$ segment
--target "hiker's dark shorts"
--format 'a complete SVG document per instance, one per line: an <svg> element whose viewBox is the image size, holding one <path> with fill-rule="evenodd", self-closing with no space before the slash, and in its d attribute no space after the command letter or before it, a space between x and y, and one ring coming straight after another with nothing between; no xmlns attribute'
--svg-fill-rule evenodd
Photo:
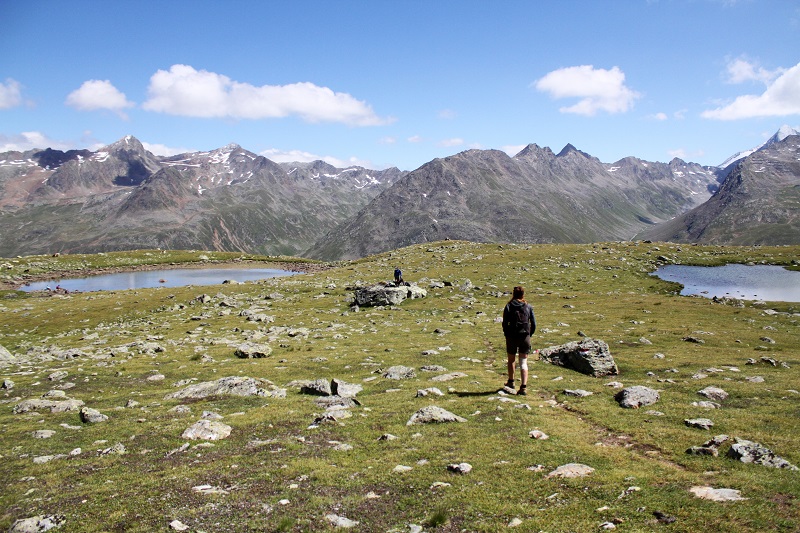
<svg viewBox="0 0 800 533"><path fill-rule="evenodd" d="M529 335L524 337L506 337L506 350L508 355L516 355L518 351L522 355L528 355L531 351L531 338Z"/></svg>

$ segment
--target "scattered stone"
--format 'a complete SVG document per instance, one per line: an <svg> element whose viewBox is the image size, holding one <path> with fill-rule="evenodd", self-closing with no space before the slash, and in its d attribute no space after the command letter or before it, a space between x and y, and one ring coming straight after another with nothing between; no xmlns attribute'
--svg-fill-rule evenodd
<svg viewBox="0 0 800 533"><path fill-rule="evenodd" d="M740 501L748 499L743 497L742 497L739 490L724 488L718 488L716 489L709 486L695 486L690 488L690 492L699 498L718 502L733 501Z"/></svg>
<svg viewBox="0 0 800 533"><path fill-rule="evenodd" d="M697 392L701 395L711 400L720 401L724 401L728 397L728 393L722 389L717 387L709 386Z"/></svg>
<svg viewBox="0 0 800 533"><path fill-rule="evenodd" d="M698 407L709 409L718 409L722 407L719 403L708 401L699 401L697 402L692 402L691 406Z"/></svg>
<svg viewBox="0 0 800 533"><path fill-rule="evenodd" d="M360 523L357 521L351 520L345 517L334 514L325 514L325 519L331 524L335 527L340 528L351 528L355 527Z"/></svg>
<svg viewBox="0 0 800 533"><path fill-rule="evenodd" d="M99 454L103 456L108 455L126 455L127 451L124 445L118 442L117 444L99 451Z"/></svg>
<svg viewBox="0 0 800 533"><path fill-rule="evenodd" d="M331 384L327 379L318 379L302 385L300 391L303 394L322 396L329 396L333 395Z"/></svg>
<svg viewBox="0 0 800 533"><path fill-rule="evenodd" d="M55 433L55 431L51 430L37 430L33 432L33 438L38 439L44 439L51 438Z"/></svg>
<svg viewBox="0 0 800 533"><path fill-rule="evenodd" d="M797 471L798 467L790 463L786 460L776 455L768 448L758 443L743 439L735 438L736 442L732 445L727 454L728 457L746 463L758 464L769 467L785 469Z"/></svg>
<svg viewBox="0 0 800 533"><path fill-rule="evenodd" d="M0 345L0 363L11 363L16 361L16 357L7 350L4 346Z"/></svg>
<svg viewBox="0 0 800 533"><path fill-rule="evenodd" d="M278 388L268 380L262 379L238 376L231 376L208 382L203 382L191 385L179 391L166 395L164 399L201 399L214 396L261 396L275 398L284 398L287 390Z"/></svg>
<svg viewBox="0 0 800 533"><path fill-rule="evenodd" d="M642 386L631 386L623 389L614 396L615 400L624 408L637 408L654 404L659 401L660 397L658 391L648 387Z"/></svg>
<svg viewBox="0 0 800 533"><path fill-rule="evenodd" d="M97 410L92 408L86 407L82 407L80 410L80 417L82 422L87 423L98 423L103 422L108 420L108 416L101 413Z"/></svg>
<svg viewBox="0 0 800 533"><path fill-rule="evenodd" d="M585 397L589 396L593 394L593 392L588 391L580 389L575 389L573 390L567 389L563 391L565 395L576 397Z"/></svg>
<svg viewBox="0 0 800 533"><path fill-rule="evenodd" d="M398 439L398 437L394 435L387 433L382 435L378 438L378 441L389 441Z"/></svg>
<svg viewBox="0 0 800 533"><path fill-rule="evenodd" d="M682 339L683 341L692 343L701 344L705 344L705 341L697 337L693 336L687 336Z"/></svg>
<svg viewBox="0 0 800 533"><path fill-rule="evenodd" d="M165 375L157 373L147 377L146 380L149 381L154 382L159 381L163 381L166 377Z"/></svg>
<svg viewBox="0 0 800 533"><path fill-rule="evenodd" d="M645 337L640 337L638 341L640 344L647 345L652 345L652 342L648 339Z"/></svg>
<svg viewBox="0 0 800 533"><path fill-rule="evenodd" d="M560 466L545 476L548 478L571 478L584 477L589 475L595 471L595 469L584 464L576 463L571 463Z"/></svg>
<svg viewBox="0 0 800 533"><path fill-rule="evenodd" d="M394 467L393 471L397 473L402 473L407 472L413 470L413 467L404 465L398 465Z"/></svg>
<svg viewBox="0 0 800 533"><path fill-rule="evenodd" d="M347 409L360 405L356 399L352 398L337 396L322 396L315 398L314 403L319 406L326 409L332 409L336 408Z"/></svg>
<svg viewBox="0 0 800 533"><path fill-rule="evenodd" d="M762 383L766 380L761 376L751 376L753 377L749 377L745 378L747 382L754 383Z"/></svg>
<svg viewBox="0 0 800 533"><path fill-rule="evenodd" d="M660 511L653 511L653 515L660 523L669 524L676 522L677 518L671 515L668 515Z"/></svg>
<svg viewBox="0 0 800 533"><path fill-rule="evenodd" d="M200 420L184 431L181 437L185 439L195 440L199 439L204 440L220 440L228 437L232 431L231 427L221 422L208 420Z"/></svg>
<svg viewBox="0 0 800 533"><path fill-rule="evenodd" d="M693 446L686 450L686 454L697 455L708 455L716 457L718 456L720 446L730 438L726 435L718 435L699 446Z"/></svg>
<svg viewBox="0 0 800 533"><path fill-rule="evenodd" d="M330 386L332 394L338 396L345 398L355 398L357 394L363 390L363 385L348 383L342 380L334 378L331 382Z"/></svg>
<svg viewBox="0 0 800 533"><path fill-rule="evenodd" d="M11 379L4 379L0 385L0 389L3 390L9 391L13 389L15 384Z"/></svg>
<svg viewBox="0 0 800 533"><path fill-rule="evenodd" d="M427 294L426 290L414 284L402 285L398 286L377 284L369 287L361 288L356 289L354 297L356 306L388 306L397 305L406 299L424 298Z"/></svg>
<svg viewBox="0 0 800 533"><path fill-rule="evenodd" d="M450 472L458 474L466 474L470 472L473 467L469 463L463 462L456 464L448 464L446 469Z"/></svg>
<svg viewBox="0 0 800 533"><path fill-rule="evenodd" d="M234 353L236 357L245 359L250 358L268 358L272 353L272 348L268 345L264 344L246 343L238 346Z"/></svg>
<svg viewBox="0 0 800 533"><path fill-rule="evenodd" d="M506 526L511 528L520 526L523 522L520 518L516 517L512 519L511 519L508 524L509 525Z"/></svg>
<svg viewBox="0 0 800 533"><path fill-rule="evenodd" d="M420 370L426 372L447 372L447 368L444 367L439 365L427 365L420 367Z"/></svg>
<svg viewBox="0 0 800 533"><path fill-rule="evenodd" d="M66 371L60 370L62 371L57 371L52 373L48 376L48 380L53 381L60 381L67 377L68 373Z"/></svg>
<svg viewBox="0 0 800 533"><path fill-rule="evenodd" d="M439 389L435 387L431 387L429 388L417 390L416 397L425 397L429 395L444 396L444 393Z"/></svg>
<svg viewBox="0 0 800 533"><path fill-rule="evenodd" d="M450 373L436 376L430 379L431 381L442 382L449 381L455 379L466 377L469 376L465 373L461 372L452 372Z"/></svg>
<svg viewBox="0 0 800 533"><path fill-rule="evenodd" d="M558 346L554 346L542 349L539 353L541 360L555 365L572 369L582 373L596 377L619 374L618 368L610 353L608 345L604 341L586 338L580 341L574 341Z"/></svg>
<svg viewBox="0 0 800 533"><path fill-rule="evenodd" d="M615 381L611 381L611 382L604 384L607 386L613 388L623 388L624 386L621 382Z"/></svg>
<svg viewBox="0 0 800 533"><path fill-rule="evenodd" d="M444 409L437 406L428 406L419 410L411 417L407 423L409 425L435 423L460 422L467 422L465 418L456 415Z"/></svg>
<svg viewBox="0 0 800 533"><path fill-rule="evenodd" d="M169 526L172 530L179 531L185 531L191 528L187 525L178 520L172 520L174 521L170 522Z"/></svg>
<svg viewBox="0 0 800 533"><path fill-rule="evenodd" d="M698 418L694 419L685 419L684 422L687 426L705 430L709 430L713 427L714 423L710 419L704 418Z"/></svg>
<svg viewBox="0 0 800 533"><path fill-rule="evenodd" d="M69 399L61 401L57 401L42 399L30 399L23 401L15 406L12 411L14 414L18 414L41 410L50 410L51 413L56 413L72 411L80 409L85 403L81 400Z"/></svg>
<svg viewBox="0 0 800 533"><path fill-rule="evenodd" d="M533 430L529 432L529 437L534 439L541 440L545 440L549 439L549 435L540 430Z"/></svg>
<svg viewBox="0 0 800 533"><path fill-rule="evenodd" d="M192 487L192 491L198 493L207 495L214 494L219 494L224 495L230 492L219 487L212 486L212 485L205 484Z"/></svg>
<svg viewBox="0 0 800 533"><path fill-rule="evenodd" d="M383 378L395 380L410 379L416 377L416 374L413 368L408 367L400 365L396 365L398 366L392 366L382 373Z"/></svg>
<svg viewBox="0 0 800 533"><path fill-rule="evenodd" d="M33 517L16 520L9 530L9 533L39 533L48 531L52 529L60 528L66 521L64 516L60 515L38 515Z"/></svg>

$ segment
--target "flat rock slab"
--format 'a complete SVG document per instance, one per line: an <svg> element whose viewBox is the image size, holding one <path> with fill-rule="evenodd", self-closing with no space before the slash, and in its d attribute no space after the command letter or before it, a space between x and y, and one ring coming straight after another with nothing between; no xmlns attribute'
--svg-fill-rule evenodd
<svg viewBox="0 0 800 533"><path fill-rule="evenodd" d="M82 407L80 411L80 417L82 422L91 424L103 422L108 420L108 416L101 413L97 410L92 408L86 407Z"/></svg>
<svg viewBox="0 0 800 533"><path fill-rule="evenodd" d="M468 377L468 374L461 372L451 372L449 373L440 375L432 377L430 381L440 382L444 382L460 378Z"/></svg>
<svg viewBox="0 0 800 533"><path fill-rule="evenodd" d="M40 515L15 521L8 533L39 533L62 527L61 526L66 522L63 516L56 515L44 516Z"/></svg>
<svg viewBox="0 0 800 533"><path fill-rule="evenodd" d="M685 419L684 422L687 426L691 427L705 430L709 430L713 427L714 423L710 419L704 418L697 418L695 419Z"/></svg>
<svg viewBox="0 0 800 533"><path fill-rule="evenodd" d="M698 395L699 394L711 400L718 401L723 401L728 397L728 393L722 389L717 387L710 386L698 391Z"/></svg>
<svg viewBox="0 0 800 533"><path fill-rule="evenodd" d="M193 440L219 440L227 438L232 431L231 427L218 421L204 419L197 422L185 430L181 438Z"/></svg>
<svg viewBox="0 0 800 533"><path fill-rule="evenodd" d="M709 486L694 486L688 490L698 498L719 502L734 501L740 501L748 499L743 497L742 497L739 490L724 488L713 488Z"/></svg>
<svg viewBox="0 0 800 533"><path fill-rule="evenodd" d="M426 290L414 284L396 286L379 284L368 287L355 289L355 303L359 306L386 306L397 305L406 299L424 298L427 294Z"/></svg>
<svg viewBox="0 0 800 533"><path fill-rule="evenodd" d="M785 469L797 471L798 467L790 463L786 460L776 455L768 448L758 443L743 439L737 438L735 442L728 451L727 456L745 463L759 464L768 467Z"/></svg>
<svg viewBox="0 0 800 533"><path fill-rule="evenodd" d="M416 377L416 374L413 368L408 367L400 365L392 366L382 373L382 376L387 379L398 380L406 379L410 379Z"/></svg>
<svg viewBox="0 0 800 533"><path fill-rule="evenodd" d="M201 399L216 396L263 396L277 398L285 397L286 393L285 389L280 389L267 380L240 376L230 376L213 381L194 384L174 393L166 395L164 399Z"/></svg>
<svg viewBox="0 0 800 533"><path fill-rule="evenodd" d="M624 408L638 408L644 406L655 404L660 398L659 392L649 387L641 386L631 386L623 389L616 394L614 399Z"/></svg>
<svg viewBox="0 0 800 533"><path fill-rule="evenodd" d="M619 373L616 363L610 353L607 343L601 340L587 338L580 341L574 341L562 345L545 348L539 351L540 360L559 366L575 370L581 373L596 377L611 375L615 375Z"/></svg>
<svg viewBox="0 0 800 533"><path fill-rule="evenodd" d="M560 466L546 475L547 478L576 478L588 476L596 470L588 465L577 463L571 463Z"/></svg>
<svg viewBox="0 0 800 533"><path fill-rule="evenodd" d="M68 412L77 410L84 406L83 400L69 399L60 401L44 399L31 399L22 401L13 408L13 413L18 414L42 410L48 410L52 413Z"/></svg>
<svg viewBox="0 0 800 533"><path fill-rule="evenodd" d="M237 347L234 353L235 356L239 358L268 358L272 353L272 349L269 345L263 344L258 344L246 343Z"/></svg>
<svg viewBox="0 0 800 533"><path fill-rule="evenodd" d="M437 406L428 406L419 410L411 417L406 425L455 422L467 422L465 418L456 415L444 409Z"/></svg>

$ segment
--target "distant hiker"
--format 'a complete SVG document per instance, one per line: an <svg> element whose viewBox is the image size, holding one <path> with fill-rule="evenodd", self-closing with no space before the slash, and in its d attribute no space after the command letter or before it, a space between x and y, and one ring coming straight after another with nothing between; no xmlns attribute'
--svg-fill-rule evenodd
<svg viewBox="0 0 800 533"><path fill-rule="evenodd" d="M395 283L398 287L399 286L403 283L402 272L399 268L395 267L394 274Z"/></svg>
<svg viewBox="0 0 800 533"><path fill-rule="evenodd" d="M506 343L508 380L505 385L513 390L515 385L515 361L519 352L519 362L521 377L521 385L517 394L522 395L526 394L528 375L527 359L531 349L531 336L535 331L536 325L533 307L524 300L524 288L516 285L513 289L512 298L504 308L502 325Z"/></svg>

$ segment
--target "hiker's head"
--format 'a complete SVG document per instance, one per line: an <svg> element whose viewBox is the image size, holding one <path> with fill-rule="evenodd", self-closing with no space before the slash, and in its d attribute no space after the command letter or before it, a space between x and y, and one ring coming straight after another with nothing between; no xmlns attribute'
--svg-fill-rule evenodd
<svg viewBox="0 0 800 533"><path fill-rule="evenodd" d="M524 299L524 295L525 289L521 286L515 286L513 289L512 299L520 300Z"/></svg>

